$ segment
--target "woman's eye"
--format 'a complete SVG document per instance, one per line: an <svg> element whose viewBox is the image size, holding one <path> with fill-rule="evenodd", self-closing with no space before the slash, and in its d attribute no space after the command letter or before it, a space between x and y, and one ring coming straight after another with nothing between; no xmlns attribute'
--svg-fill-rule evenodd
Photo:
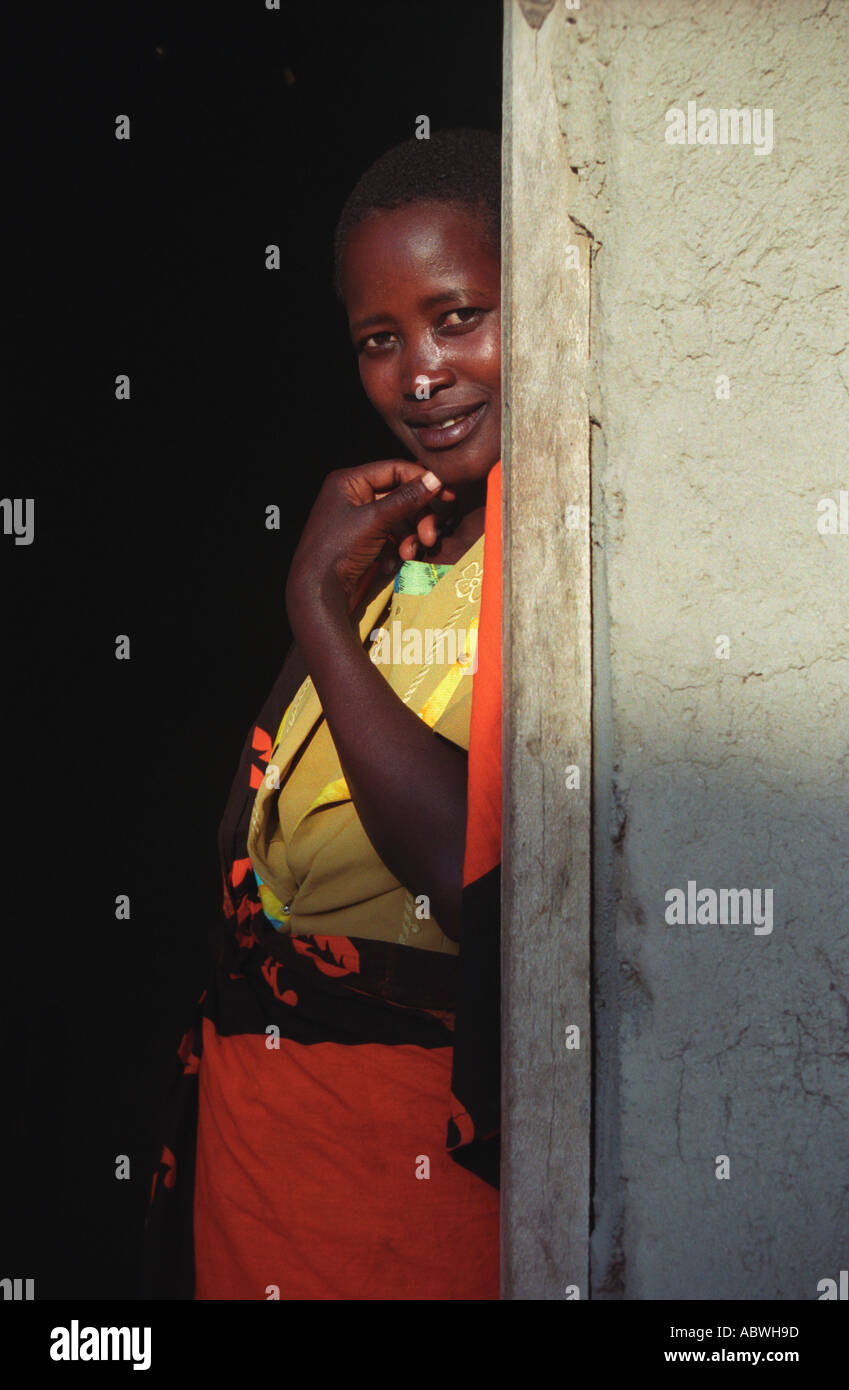
<svg viewBox="0 0 849 1390"><path fill-rule="evenodd" d="M475 321L480 314L480 309L469 307L463 307L448 312L444 317L443 327L454 327L465 326Z"/></svg>
<svg viewBox="0 0 849 1390"><path fill-rule="evenodd" d="M371 350L385 346L394 335L388 331L381 331L361 340L358 344L358 351Z"/></svg>

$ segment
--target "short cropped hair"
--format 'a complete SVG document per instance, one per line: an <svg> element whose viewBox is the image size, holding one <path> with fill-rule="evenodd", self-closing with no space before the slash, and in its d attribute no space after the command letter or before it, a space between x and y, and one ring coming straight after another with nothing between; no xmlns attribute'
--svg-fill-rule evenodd
<svg viewBox="0 0 849 1390"><path fill-rule="evenodd" d="M411 138L385 152L361 176L344 204L334 235L334 290L341 301L341 267L345 244L350 232L376 210L397 208L421 202L441 202L461 206L481 217L488 244L500 253L501 213L501 165L499 136L492 131L461 128L436 131L427 139Z"/></svg>

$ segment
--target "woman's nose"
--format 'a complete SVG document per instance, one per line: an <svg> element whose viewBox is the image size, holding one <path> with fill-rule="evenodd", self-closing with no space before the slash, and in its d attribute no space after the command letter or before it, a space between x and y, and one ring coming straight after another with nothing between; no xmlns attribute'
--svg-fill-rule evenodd
<svg viewBox="0 0 849 1390"><path fill-rule="evenodd" d="M436 359L432 346L411 344L408 347L401 365L401 389L405 399L429 399L436 391L455 384L456 378L454 371Z"/></svg>

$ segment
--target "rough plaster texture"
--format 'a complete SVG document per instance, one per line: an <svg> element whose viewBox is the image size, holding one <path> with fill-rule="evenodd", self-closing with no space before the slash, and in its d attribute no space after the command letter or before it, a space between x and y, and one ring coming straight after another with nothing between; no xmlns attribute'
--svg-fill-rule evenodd
<svg viewBox="0 0 849 1390"><path fill-rule="evenodd" d="M580 179L573 216L594 238L590 410L593 418L596 1093L592 1296L637 1299L817 1299L817 1282L849 1267L849 995L847 873L849 766L849 535L819 534L817 503L849 487L849 3L823 0L597 0L571 12L559 2L543 22L559 26L554 78L568 160ZM773 109L774 149L759 157L751 146L667 145L665 112L692 99L701 106ZM756 936L752 926L666 925L665 893L690 881L701 887L774 889L774 931ZM716 1180L716 1156L729 1156L730 1179ZM719 375L729 377L730 398L716 398ZM731 641L728 660L714 654L723 634Z"/></svg>

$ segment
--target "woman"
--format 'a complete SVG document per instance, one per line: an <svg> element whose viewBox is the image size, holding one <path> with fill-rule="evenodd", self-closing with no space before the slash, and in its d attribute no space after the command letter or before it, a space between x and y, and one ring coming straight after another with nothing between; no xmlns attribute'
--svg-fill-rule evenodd
<svg viewBox="0 0 849 1390"><path fill-rule="evenodd" d="M147 1296L210 1299L498 1299L498 909L500 816L499 550L500 368L499 146L489 133L458 131L396 147L369 169L346 202L336 233L336 277L367 397L415 460L394 459L336 471L325 480L292 562L285 595L295 645L249 738L220 832L225 912L234 928L180 1050L180 1084L152 1194L145 1255Z"/></svg>

